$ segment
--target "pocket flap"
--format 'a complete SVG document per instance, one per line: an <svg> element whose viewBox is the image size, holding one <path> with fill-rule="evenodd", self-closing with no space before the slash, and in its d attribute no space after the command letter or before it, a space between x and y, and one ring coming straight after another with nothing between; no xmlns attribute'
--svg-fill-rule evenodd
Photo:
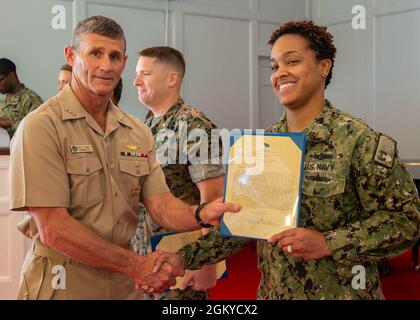
<svg viewBox="0 0 420 320"><path fill-rule="evenodd" d="M150 172L148 161L147 159L139 159L134 160L128 159L120 159L119 162L120 167L120 171L124 172L137 177L149 174Z"/></svg>
<svg viewBox="0 0 420 320"><path fill-rule="evenodd" d="M71 174L84 175L89 175L103 168L99 159L95 157L85 157L83 158L79 158L67 159L67 165L66 169L67 173Z"/></svg>
<svg viewBox="0 0 420 320"><path fill-rule="evenodd" d="M331 181L327 182L312 181L304 178L302 188L302 193L309 196L322 197L327 197L339 194L344 193L345 189L345 178L338 178L334 177Z"/></svg>

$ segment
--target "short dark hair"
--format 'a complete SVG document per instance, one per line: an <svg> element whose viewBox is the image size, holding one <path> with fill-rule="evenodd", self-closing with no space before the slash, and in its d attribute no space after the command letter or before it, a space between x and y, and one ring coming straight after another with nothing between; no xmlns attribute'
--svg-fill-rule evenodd
<svg viewBox="0 0 420 320"><path fill-rule="evenodd" d="M118 104L121 98L122 94L123 85L122 78L120 78L113 92L113 97L115 105L116 104Z"/></svg>
<svg viewBox="0 0 420 320"><path fill-rule="evenodd" d="M12 72L12 73L16 74L16 65L10 60L6 58L1 58L0 61L0 75L7 75Z"/></svg>
<svg viewBox="0 0 420 320"><path fill-rule="evenodd" d="M319 60L327 59L331 60L332 65L329 73L326 79L325 86L326 88L331 81L336 53L336 48L334 44L334 39L331 33L327 31L327 27L317 25L310 21L305 20L303 21L291 21L282 25L276 30L272 34L268 42L269 45L274 46L275 42L282 36L288 34L297 34L302 36L309 41L309 48L313 50L316 54L316 58Z"/></svg>
<svg viewBox="0 0 420 320"><path fill-rule="evenodd" d="M159 62L168 64L174 67L178 70L181 75L181 78L183 78L185 74L186 66L185 60L183 54L179 51L171 47L165 46L154 46L156 47L151 47L144 49L138 53L140 57L152 57L156 58Z"/></svg>
<svg viewBox="0 0 420 320"><path fill-rule="evenodd" d="M72 73L72 66L70 66L70 65L66 63L67 64L62 65L60 69L60 71L67 71Z"/></svg>
<svg viewBox="0 0 420 320"><path fill-rule="evenodd" d="M77 48L81 40L82 35L89 33L91 33L107 37L114 39L123 39L124 43L124 53L126 49L126 41L125 36L123 30L119 24L113 20L107 17L101 16L93 16L79 22L76 27L73 33L72 41L71 43L72 47Z"/></svg>

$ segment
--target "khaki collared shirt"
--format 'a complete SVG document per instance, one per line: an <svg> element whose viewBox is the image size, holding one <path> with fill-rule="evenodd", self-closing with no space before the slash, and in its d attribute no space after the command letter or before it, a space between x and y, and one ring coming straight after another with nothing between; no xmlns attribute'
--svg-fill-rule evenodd
<svg viewBox="0 0 420 320"><path fill-rule="evenodd" d="M163 172L156 158L154 139L148 128L141 121L109 103L105 133L80 104L70 87L66 86L59 95L50 99L27 117L16 133L11 145L11 210L24 210L28 207L66 207L71 216L106 240L119 245L126 245L136 230L139 196L143 199L168 191ZM21 228L28 235L36 240L39 236L33 221L27 221ZM91 290L97 284L91 283Z"/></svg>

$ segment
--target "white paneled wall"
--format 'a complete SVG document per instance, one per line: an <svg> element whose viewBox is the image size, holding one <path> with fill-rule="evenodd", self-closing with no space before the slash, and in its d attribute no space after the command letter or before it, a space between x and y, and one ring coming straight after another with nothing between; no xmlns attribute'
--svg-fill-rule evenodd
<svg viewBox="0 0 420 320"><path fill-rule="evenodd" d="M335 38L335 42L338 51L335 65L333 71L333 76L332 81L328 88L328 92L327 96L338 106L346 109L351 107L351 113L362 118L366 119L369 114L367 107L368 103L367 98L367 81L366 77L367 67L367 50L366 46L367 32L364 30L358 30L357 32L351 28L351 23L348 21L344 23L331 25L328 30L334 34Z"/></svg>
<svg viewBox="0 0 420 320"><path fill-rule="evenodd" d="M259 115L259 128L265 128L271 124L281 116L284 110L279 101L277 96L273 92L273 91L270 79L271 73L271 62L269 57L261 57L259 60L259 104L260 108Z"/></svg>
<svg viewBox="0 0 420 320"><path fill-rule="evenodd" d="M278 26L278 24L266 23L261 22L259 25L258 32L259 30L258 37L259 41L258 46L258 52L260 56L270 56L270 46L267 45L267 43L271 34Z"/></svg>
<svg viewBox="0 0 420 320"><path fill-rule="evenodd" d="M270 34L280 23L290 19L303 18L309 14L309 0L169 0L169 44L184 52L187 60L187 72L185 82L184 95L187 101L208 113L219 126L230 128L236 127L247 128L258 126L259 104L258 60L260 56L269 56L269 49L266 43ZM25 0L0 0L2 11L9 13L0 21L0 38L2 42L0 56L6 56L16 61L22 81L35 90L46 100L57 92L57 76L59 68L64 62L63 47L70 40L73 28L76 22L89 16L99 14L111 17L123 26L127 39L128 62L123 76L124 86L121 107L142 119L147 109L138 103L136 91L132 84L134 76L138 51L146 47L165 43L166 0L45 0L41 1ZM66 25L64 30L54 30L51 25L53 15L50 10L57 5L65 7ZM9 30L14 30L12 37Z"/></svg>
<svg viewBox="0 0 420 320"><path fill-rule="evenodd" d="M29 87L36 91L44 100L56 94L58 85L57 75L62 64L65 62L63 53L65 44L71 39L74 10L73 1L42 0L43 1L19 0L0 0L0 38L1 42L0 49L0 57L5 57L9 58L15 62L17 66L17 70L20 80ZM53 14L51 14L52 8L58 5L64 7L66 14L65 29L54 30L51 25Z"/></svg>
<svg viewBox="0 0 420 320"><path fill-rule="evenodd" d="M376 16L374 20L376 35L375 49L374 54L375 64L373 118L373 125L380 130L385 131L398 138L402 156L409 159L420 159L420 54L420 2L419 8L404 12L395 12Z"/></svg>
<svg viewBox="0 0 420 320"><path fill-rule="evenodd" d="M312 12L314 20L328 26L330 31L334 34L338 52L333 80L327 93L332 102L343 109L363 118L374 128L392 136L397 140L400 154L403 159L420 159L420 93L419 89L420 77L420 0L348 0L339 2L334 0L314 0L312 4ZM366 30L353 30L351 23L353 17L352 8L355 4L362 5L366 8Z"/></svg>
<svg viewBox="0 0 420 320"><path fill-rule="evenodd" d="M24 256L25 250L24 238L16 228L17 223L23 216L23 214L9 211L9 191L8 180L9 156L0 155L0 299L15 299L17 292L20 274L20 271Z"/></svg>
<svg viewBox="0 0 420 320"><path fill-rule="evenodd" d="M184 84L184 92L189 101L203 109L210 118L217 119L219 126L230 128L239 128L250 124L250 94L243 88L249 88L250 78L249 21L214 17L207 17L195 15L184 15L185 54L188 59L188 69Z"/></svg>
<svg viewBox="0 0 420 320"><path fill-rule="evenodd" d="M184 0L181 2L188 3L199 4L211 6L230 8L242 9L247 10L251 7L250 6L251 1L247 0Z"/></svg>

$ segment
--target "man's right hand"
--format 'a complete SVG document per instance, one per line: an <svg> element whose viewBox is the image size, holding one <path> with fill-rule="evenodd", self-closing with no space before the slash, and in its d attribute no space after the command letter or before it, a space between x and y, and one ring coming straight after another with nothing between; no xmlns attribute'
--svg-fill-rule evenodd
<svg viewBox="0 0 420 320"><path fill-rule="evenodd" d="M137 264L137 268L135 275L136 289L141 289L150 293L157 293L162 292L176 284L176 277L184 275L184 260L179 254L175 254L158 250L146 256L137 256L141 259L146 259Z"/></svg>
<svg viewBox="0 0 420 320"><path fill-rule="evenodd" d="M205 222L217 227L220 226L222 216L226 212L240 212L241 208L240 204L234 203L223 203L223 196L206 205L201 211L201 219Z"/></svg>

